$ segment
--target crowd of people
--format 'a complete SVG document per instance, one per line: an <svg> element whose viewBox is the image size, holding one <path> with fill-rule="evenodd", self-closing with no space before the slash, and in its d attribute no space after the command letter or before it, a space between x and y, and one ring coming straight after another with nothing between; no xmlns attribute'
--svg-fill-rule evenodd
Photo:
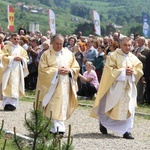
<svg viewBox="0 0 150 150"><path fill-rule="evenodd" d="M65 128L64 121L70 117L78 105L77 98L89 100L96 98L90 114L91 117L97 118L100 125L100 130L103 134L107 134L107 129L123 134L123 138L130 139L134 138L131 134L136 105L144 104L146 102L150 105L150 73L149 69L150 59L150 39L147 39L142 36L132 34L128 37L123 35L119 32L111 33L107 36L101 37L90 34L89 36L84 36L81 31L77 34L62 36L60 33L52 36L48 35L42 35L42 33L38 31L32 33L21 27L17 33L7 34L1 29L0 32L0 89L1 91L0 96L3 101L2 104L5 111L12 111L16 109L18 104L19 98L25 94L25 90L36 90L35 102L38 107L42 109L46 117L50 117L50 111L52 111L52 117L53 125L50 131L52 134L56 134L58 126L60 135L63 136L65 132Z"/></svg>

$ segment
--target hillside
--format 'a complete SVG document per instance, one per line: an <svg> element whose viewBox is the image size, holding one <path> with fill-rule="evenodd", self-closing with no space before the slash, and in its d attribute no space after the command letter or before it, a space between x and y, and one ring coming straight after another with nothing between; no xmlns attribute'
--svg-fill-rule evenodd
<svg viewBox="0 0 150 150"><path fill-rule="evenodd" d="M100 15L101 21L102 33L105 34L109 33L109 30L116 30L112 28L112 24L123 27L121 30L122 33L127 34L136 32L141 33L142 21L142 12L147 12L150 16L149 7L149 0L31 0L12 0L5 0L7 1L1 0L0 3L0 21L1 19L0 25L7 31L7 5L10 4L14 7L15 11L15 30L17 31L22 23L28 29L30 21L40 24L40 30L44 33L49 30L48 19L48 8L52 9L55 13L56 17L56 26L57 32L64 34L71 34L80 30L84 30L85 34L93 33L92 19L91 10L95 9ZM30 6L30 10L36 10L43 7L43 10L40 10L37 15L30 12L30 11L16 4L20 4L21 3L26 6ZM89 26L90 30L85 28Z"/></svg>

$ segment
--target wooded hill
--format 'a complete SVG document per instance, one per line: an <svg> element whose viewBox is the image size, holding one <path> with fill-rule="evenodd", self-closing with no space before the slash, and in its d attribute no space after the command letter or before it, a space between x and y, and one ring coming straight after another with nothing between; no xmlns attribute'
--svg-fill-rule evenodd
<svg viewBox="0 0 150 150"><path fill-rule="evenodd" d="M56 25L57 33L65 34L69 34L77 33L80 29L84 35L93 34L93 28L92 15L91 10L95 9L100 15L101 21L102 35L107 35L110 31L114 31L116 30L112 24L119 25L117 26L122 26L121 32L127 35L131 33L137 33L142 34L142 13L145 12L150 15L149 6L149 0L12 0L4 0L6 1L0 0L0 25L7 31L7 5L9 4L13 6L15 10L15 30L17 31L22 23L25 27L28 30L29 22L33 21L40 23L40 31L44 33L49 30L48 19L48 9L52 9L56 16ZM38 10L38 13L31 13L31 10ZM30 9L28 9L22 6L26 6Z"/></svg>

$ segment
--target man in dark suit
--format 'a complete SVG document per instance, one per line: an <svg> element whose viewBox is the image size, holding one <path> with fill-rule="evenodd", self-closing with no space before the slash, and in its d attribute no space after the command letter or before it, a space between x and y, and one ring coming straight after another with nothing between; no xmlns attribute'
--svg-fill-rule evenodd
<svg viewBox="0 0 150 150"><path fill-rule="evenodd" d="M145 94L147 103L150 105L150 68L149 70L150 64L150 52L149 52L146 59L144 71L144 76L146 84L145 90L146 90Z"/></svg>
<svg viewBox="0 0 150 150"><path fill-rule="evenodd" d="M146 40L144 37L140 36L137 41L138 43L138 48L135 53L135 54L143 64L143 70L145 70L145 66L146 58L150 52L150 49L149 48L145 46L145 42ZM145 91L144 86L143 80L144 81L143 77L142 76L137 85L137 93L138 91L137 101L139 105L144 103L144 89Z"/></svg>

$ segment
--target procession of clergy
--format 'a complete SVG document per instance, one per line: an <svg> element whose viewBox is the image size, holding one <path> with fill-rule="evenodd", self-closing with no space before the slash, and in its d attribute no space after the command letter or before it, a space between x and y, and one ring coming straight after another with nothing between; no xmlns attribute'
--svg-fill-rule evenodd
<svg viewBox="0 0 150 150"><path fill-rule="evenodd" d="M134 139L131 133L133 126L135 112L135 108L137 105L137 90L138 90L144 87L143 80L146 80L149 75L145 76L145 74L149 74L145 70L149 62L150 52L149 48L146 45L146 40L144 37L131 35L130 37L124 36L120 37L120 33L115 32L114 34L103 37L97 37L90 35L87 37L83 36L81 31L78 35L66 36L62 36L61 34L57 34L50 37L46 36L42 36L39 32L26 35L24 34L12 33L8 39L1 32L0 37L0 82L1 98L4 111L13 111L17 109L19 98L25 95L25 88L31 86L33 89L36 88L35 97L35 104L37 104L39 108L43 110L45 116L50 118L50 111L52 111L52 119L53 125L50 130L50 133L55 135L57 131L57 126L59 129L59 134L63 137L65 133L65 126L64 121L68 119L78 106L78 101L77 96L88 99L89 98L96 98L89 116L97 119L100 127L100 132L103 134L108 134L108 130L111 130L122 135L127 139ZM138 102L142 104L144 101L144 94L140 93ZM30 85L25 85L30 83Z"/></svg>

